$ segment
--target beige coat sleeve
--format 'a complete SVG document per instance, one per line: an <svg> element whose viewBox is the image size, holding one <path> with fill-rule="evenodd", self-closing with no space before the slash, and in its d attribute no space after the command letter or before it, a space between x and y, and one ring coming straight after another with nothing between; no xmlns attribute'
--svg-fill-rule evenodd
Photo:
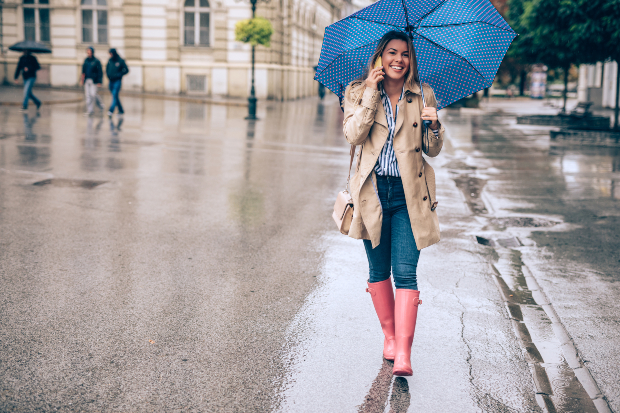
<svg viewBox="0 0 620 413"><path fill-rule="evenodd" d="M436 157L440 152L442 148L443 144L445 129L439 122L439 128L437 136L431 131L427 129L425 135L423 139L424 144L423 147L425 154L431 157ZM436 98L434 92L430 86L424 84L424 90L425 98L427 106L437 107L437 103Z"/></svg>
<svg viewBox="0 0 620 413"><path fill-rule="evenodd" d="M345 92L344 111L343 130L345 137L350 144L355 145L361 145L366 139L374 122L377 106L380 100L380 94L377 90L370 88L366 88L365 85L359 83L348 86Z"/></svg>

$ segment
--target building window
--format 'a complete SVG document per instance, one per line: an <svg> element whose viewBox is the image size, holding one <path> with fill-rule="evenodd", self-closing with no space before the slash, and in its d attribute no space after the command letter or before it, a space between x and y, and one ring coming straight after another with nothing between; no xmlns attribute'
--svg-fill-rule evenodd
<svg viewBox="0 0 620 413"><path fill-rule="evenodd" d="M210 44L209 34L210 16L210 8L208 0L185 0L184 7L184 44L191 46L209 46Z"/></svg>
<svg viewBox="0 0 620 413"><path fill-rule="evenodd" d="M24 0L23 16L24 22L24 39L27 40L43 42L50 42L50 23L49 0Z"/></svg>
<svg viewBox="0 0 620 413"><path fill-rule="evenodd" d="M108 42L108 17L106 0L81 0L82 14L82 43L100 43L104 44Z"/></svg>

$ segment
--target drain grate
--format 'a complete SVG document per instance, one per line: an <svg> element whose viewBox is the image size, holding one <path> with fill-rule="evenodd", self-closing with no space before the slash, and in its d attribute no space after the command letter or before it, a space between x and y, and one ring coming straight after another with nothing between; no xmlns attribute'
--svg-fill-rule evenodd
<svg viewBox="0 0 620 413"><path fill-rule="evenodd" d="M539 218L525 217L507 217L505 218L494 218L490 221L498 226L505 227L518 227L527 228L531 227L535 228L542 227L549 227L559 224L556 222Z"/></svg>
<svg viewBox="0 0 620 413"><path fill-rule="evenodd" d="M81 180L72 179L54 178L50 178L33 183L34 186L40 186L51 185L61 187L78 187L88 189L92 189L98 186L107 182L107 181Z"/></svg>

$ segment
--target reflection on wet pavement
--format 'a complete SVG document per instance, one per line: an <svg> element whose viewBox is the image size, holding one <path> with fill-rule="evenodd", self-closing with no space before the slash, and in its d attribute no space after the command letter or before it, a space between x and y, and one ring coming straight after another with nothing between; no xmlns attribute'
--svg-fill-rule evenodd
<svg viewBox="0 0 620 413"><path fill-rule="evenodd" d="M562 145L549 141L548 128L516 125L514 116L497 108L486 113L481 111L461 114L448 110L443 119L451 135L455 153L462 161L445 165L453 170L453 178L463 193L472 211L480 216L481 226L475 235L479 244L493 247L499 256L492 259L499 271L498 284L506 298L508 311L516 321L515 331L521 338L525 353L529 351L528 343L532 343L534 352L529 354L540 395L549 399L558 411L607 411L606 399L614 410L620 408L620 395L617 388L609 383L618 380L608 367L608 354L618 336L618 316L607 309L618 308L608 289L617 290L615 282L620 276L617 251L620 247L618 195L620 148L603 148ZM551 303L532 301L530 289L520 268L533 272L542 290ZM468 188L483 179L486 184L480 193ZM547 312L552 314L556 321L550 322ZM597 383L606 398L598 392ZM587 368L597 382L591 380ZM579 351L580 359L572 354Z"/></svg>
<svg viewBox="0 0 620 413"><path fill-rule="evenodd" d="M544 131L517 127L510 113L485 116L445 110L440 113L450 136L443 153L431 161L437 173L442 242L422 252L418 279L424 299L413 348L414 376L393 379L390 363L382 359L382 332L364 288L368 269L362 243L338 234L329 216L335 194L341 189L348 164L348 149L341 132L342 116L336 101L308 100L260 105L259 122L243 121L246 109L127 97L125 118L84 118L76 105L45 107L40 117L18 115L15 110L0 108L0 254L0 301L3 368L0 372L0 410L161 411L398 412L539 412L529 357L536 358L549 380L547 395L558 411L576 411L588 399L575 383L575 372L559 350L551 319L536 300L521 267L531 268L568 328L588 366L614 404L613 371L600 364L614 347L615 291L600 293L614 277L613 247L617 252L619 156L617 149L551 147ZM524 323L532 347L525 354L515 330L515 319ZM513 302L506 308L495 283L499 279ZM608 244L595 254L590 249L603 239ZM594 294L599 305L587 305Z"/></svg>

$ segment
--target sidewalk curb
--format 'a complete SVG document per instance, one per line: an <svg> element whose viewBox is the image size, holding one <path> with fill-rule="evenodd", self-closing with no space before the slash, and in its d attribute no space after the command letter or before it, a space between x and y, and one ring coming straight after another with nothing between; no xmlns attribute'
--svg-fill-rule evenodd
<svg viewBox="0 0 620 413"><path fill-rule="evenodd" d="M551 301L540 286L536 277L523 259L523 242L509 230L509 225L498 224L503 229L482 230L482 233L472 234L472 241L483 246L491 248L494 257L487 261L492 270L492 277L513 327L514 333L523 354L524 359L530 367L536 400L540 408L547 413L556 413L556 397L562 399L564 391L573 392L571 398L584 401L580 404L581 411L604 413L613 413L605 397L581 357L572 338L555 310ZM468 199L467 204L473 215L488 223L499 218L488 195L484 192L484 184L475 200ZM537 347L540 343L542 331L539 322L542 318L531 315L533 307L544 314L547 322L544 333L555 337L553 350L563 361L545 361ZM480 185L476 182L478 178L475 170L462 170L451 178L455 181L460 180L468 183L464 186L460 188L466 200L469 193L473 196ZM558 381L557 378L570 377L570 381ZM482 201L482 207L474 201ZM549 347L545 347L542 352L549 351Z"/></svg>
<svg viewBox="0 0 620 413"><path fill-rule="evenodd" d="M549 299L540 286L534 275L524 262L522 263L521 270L526 282L527 287L536 303L545 313L552 324L553 333L560 342L560 347L565 360L579 382L599 413L613 413L605 397L581 357L573 341ZM490 263L494 274L494 280L513 324L515 334L524 352L524 356L530 367L536 390L536 398L542 410L548 413L553 413L557 411L551 398L553 391L548 375L543 365L544 361L532 340L521 310L521 304L514 299L512 292L495 264ZM490 246L498 254L497 245L494 241Z"/></svg>
<svg viewBox="0 0 620 413"><path fill-rule="evenodd" d="M68 104L75 103L79 103L85 100L82 96L81 98L68 99L64 100L49 100L47 101L41 100L41 104L44 105ZM0 106L22 106L22 102L0 102Z"/></svg>
<svg viewBox="0 0 620 413"><path fill-rule="evenodd" d="M163 100L179 101L183 102L218 105L236 107L248 107L247 99L231 99L181 95L170 95L166 94L142 92L129 90L121 90L122 96L126 96L148 98ZM80 88L68 88L46 87L40 87L45 90L70 92L83 95L83 90ZM84 101L84 97L82 96L78 99L70 99L59 101L43 101L44 104L77 103ZM21 101L16 102L0 102L0 106L21 106ZM98 90L100 95L111 96L108 90L102 87ZM15 86L11 85L3 87L19 89ZM261 99L262 102L269 102L269 99Z"/></svg>

